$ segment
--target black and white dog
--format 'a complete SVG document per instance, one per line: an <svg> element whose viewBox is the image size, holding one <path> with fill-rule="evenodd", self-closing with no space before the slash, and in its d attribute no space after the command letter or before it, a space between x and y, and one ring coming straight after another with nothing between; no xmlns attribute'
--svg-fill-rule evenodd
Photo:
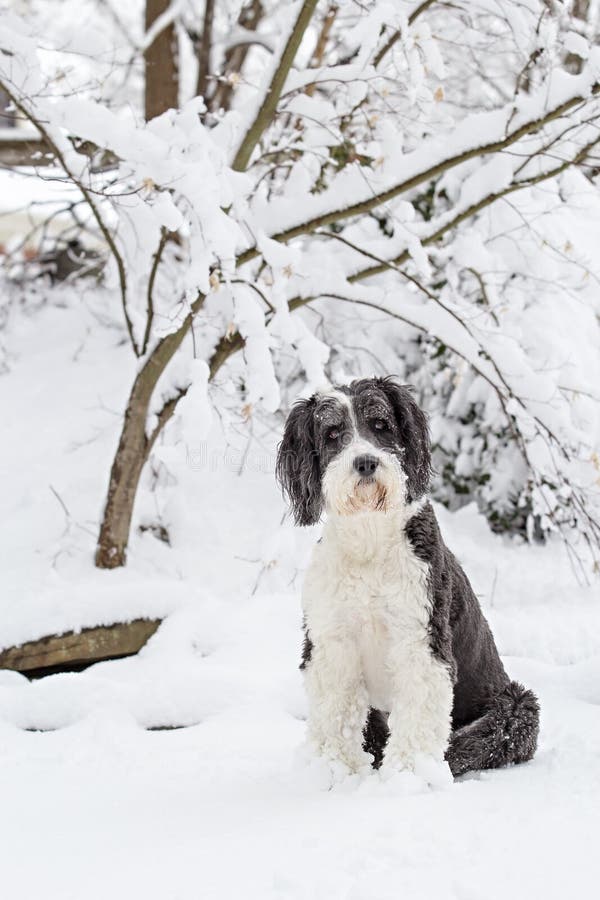
<svg viewBox="0 0 600 900"><path fill-rule="evenodd" d="M303 594L305 637L302 666L309 700L309 742L319 754L356 772L365 765L413 771L428 760L447 761L454 775L530 760L536 749L540 709L533 693L507 677L492 636L466 575L443 541L427 492L431 471L427 421L408 388L387 377L360 380L298 402L289 414L277 461L277 476L288 496L298 525L312 525L327 511L322 540L316 545L305 580Z"/></svg>

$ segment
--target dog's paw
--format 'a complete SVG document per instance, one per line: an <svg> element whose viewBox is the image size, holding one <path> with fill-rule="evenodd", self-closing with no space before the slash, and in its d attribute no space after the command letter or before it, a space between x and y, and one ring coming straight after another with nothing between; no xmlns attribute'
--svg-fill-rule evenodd
<svg viewBox="0 0 600 900"><path fill-rule="evenodd" d="M307 743L296 751L296 766L302 771L304 779L313 786L320 790L330 790L334 788L352 789L373 773L371 756L363 752L357 752L341 759L339 752L334 755L330 748L322 746L316 747L311 743Z"/></svg>
<svg viewBox="0 0 600 900"><path fill-rule="evenodd" d="M364 751L361 746L359 741L352 740L339 742L326 740L314 748L317 755L327 760L335 766L343 766L350 774L359 774L371 769L373 759L371 755Z"/></svg>
<svg viewBox="0 0 600 900"><path fill-rule="evenodd" d="M310 767L316 779L321 790L334 790L353 791L372 771L371 767L351 768L344 761L330 759L322 757L313 757Z"/></svg>
<svg viewBox="0 0 600 900"><path fill-rule="evenodd" d="M413 775L429 786L436 789L443 789L454 783L448 764L442 759L426 753L397 748L391 748L386 754L381 769L383 778L390 778L397 774L408 774Z"/></svg>
<svg viewBox="0 0 600 900"><path fill-rule="evenodd" d="M372 789L378 793L384 793L385 795L406 796L416 794L425 793L428 789L426 782L412 771L395 769L397 768L383 766L377 771L378 779L378 786Z"/></svg>
<svg viewBox="0 0 600 900"><path fill-rule="evenodd" d="M453 784L453 777L447 762L445 760L436 758L429 754L420 753L415 756L413 767L414 774L421 778L432 788L439 790L445 790Z"/></svg>
<svg viewBox="0 0 600 900"><path fill-rule="evenodd" d="M416 755L409 749L398 746L388 745L384 753L384 757L381 767L382 774L389 773L389 775L395 773L414 773Z"/></svg>

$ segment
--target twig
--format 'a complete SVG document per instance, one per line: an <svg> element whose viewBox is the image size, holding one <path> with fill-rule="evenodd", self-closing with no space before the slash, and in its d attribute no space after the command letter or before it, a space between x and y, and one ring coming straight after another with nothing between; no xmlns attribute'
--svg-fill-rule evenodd
<svg viewBox="0 0 600 900"><path fill-rule="evenodd" d="M63 153L39 119L20 101L16 95L4 81L0 80L0 86L14 105L40 133L52 151L70 180L79 190L87 203L94 218L108 246L117 266L120 288L122 307L128 334L132 347L136 356L140 357L140 351L136 341L131 320L127 308L127 280L124 261L117 247L109 228L104 221L90 190L85 187L80 179L70 170Z"/></svg>
<svg viewBox="0 0 600 900"><path fill-rule="evenodd" d="M396 30L376 54L373 60L373 65L376 69L387 53L388 53L401 37L401 30ZM415 20L428 8L437 0L423 0L415 10L408 16L408 24L412 25Z"/></svg>
<svg viewBox="0 0 600 900"><path fill-rule="evenodd" d="M313 55L310 62L310 68L316 68L321 67L330 32L336 17L339 8L333 3L329 8L323 20L322 26ZM316 87L315 83L311 83L305 89L305 93L309 96L313 96Z"/></svg>
<svg viewBox="0 0 600 900"><path fill-rule="evenodd" d="M153 257L153 261L149 277L147 291L147 314L145 330L141 348L141 355L145 355L147 349L154 317L154 307L153 294L155 281L158 269L165 246L168 240L168 231L163 229L158 247Z"/></svg>

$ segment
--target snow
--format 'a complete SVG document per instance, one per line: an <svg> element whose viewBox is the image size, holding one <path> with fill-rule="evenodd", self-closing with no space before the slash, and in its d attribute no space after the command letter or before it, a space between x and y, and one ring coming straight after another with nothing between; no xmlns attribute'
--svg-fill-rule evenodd
<svg viewBox="0 0 600 900"><path fill-rule="evenodd" d="M204 100L197 98L192 5L174 1L145 35L140 0L120 10L86 1L75 10L66 3L33 3L26 24L9 12L3 19L0 67L12 90L45 128L91 196L128 269L121 299L114 258L99 285L92 279L50 286L42 276L20 286L5 278L0 293L0 402L4 422L0 471L0 649L53 634L147 616L163 622L139 655L35 680L0 669L0 888L6 897L168 900L388 900L477 900L588 897L600 877L600 611L597 581L587 558L580 564L554 533L544 546L494 536L473 502L452 513L436 505L442 531L472 580L509 671L539 694L543 713L539 752L531 763L508 770L473 774L453 784L432 774L348 777L309 756L304 745L306 706L300 671L302 575L320 529L294 529L274 480L275 451L287 405L332 380L344 383L359 375L394 373L415 383L425 401L444 474L436 488L452 507L475 498L487 515L522 514L529 532L579 520L573 550L585 552L578 504L598 497L600 459L597 177L576 168L505 197L434 242L431 238L486 197L550 171L594 139L600 51L573 30L568 14L550 15L542 1L433 5L409 27L415 2L339 0L330 43L313 69L320 24L309 24L277 110L247 173L231 171L233 153L264 97L301 5L262 0L263 14L229 111L202 119ZM137 495L127 566L111 573L93 568L95 542L128 390L140 365L127 343L120 301L125 299L138 343L144 333L150 273L156 274L150 347L180 325L201 290L207 298L151 399L148 429L174 390L188 390L154 446ZM74 200L90 247L106 246L78 191L49 167L0 177L0 234L11 279L29 271L15 248L28 232L26 251L50 250L72 220L65 211ZM141 68L130 54L176 20L182 69L181 107L143 123ZM282 245L280 232L375 198L380 216L346 218L343 236L321 229ZM236 3L216 4L212 65L221 72L222 53L240 33ZM111 173L92 172L66 135L94 141L122 159ZM210 354L238 328L246 347L209 382ZM395 260L410 253L403 279L393 269L359 286L352 275L381 259ZM498 155L493 146L565 102L569 108ZM374 69L377 49L396 28L401 37ZM578 76L563 71L565 49L583 60ZM153 269L164 228L179 233ZM253 247L258 256L238 267L235 255ZM315 301L292 316L288 302ZM13 138L32 134L22 122Z"/></svg>
<svg viewBox="0 0 600 900"><path fill-rule="evenodd" d="M455 514L437 508L444 535L464 565L484 606L510 673L537 691L542 705L542 728L537 758L522 767L468 776L450 786L433 788L414 775L383 781L378 774L332 782L328 769L308 759L303 747L306 707L298 665L301 640L299 594L302 571L319 529L293 529L273 479L273 455L279 432L272 419L254 418L223 434L218 417L206 414L205 369L192 361L198 392L197 430L176 422L162 442L159 466L170 474L153 494L145 481L136 510L136 523L158 517L169 527L172 548L135 529L126 570L98 572L91 565L95 534L132 360L117 331L98 325L99 298L64 290L61 306L48 303L33 314L16 314L8 323L11 352L8 371L0 377L0 399L5 419L0 490L3 498L1 647L51 631L146 615L163 615L165 621L137 657L98 664L81 673L63 673L32 682L14 672L0 671L1 882L4 894L53 900L89 897L228 900L239 896L261 900L385 900L393 898L467 900L587 895L600 876L596 846L600 812L600 614L597 585L578 585L561 543L530 547L492 535L472 505ZM228 392L226 380L209 390Z"/></svg>

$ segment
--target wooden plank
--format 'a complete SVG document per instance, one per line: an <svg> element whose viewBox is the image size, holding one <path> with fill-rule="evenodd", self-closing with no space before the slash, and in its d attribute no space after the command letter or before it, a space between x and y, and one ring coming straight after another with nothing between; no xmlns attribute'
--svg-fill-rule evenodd
<svg viewBox="0 0 600 900"><path fill-rule="evenodd" d="M160 624L161 619L137 619L131 622L116 623L112 625L83 629L79 632L69 632L59 635L52 635L14 647L0 651L0 669L10 669L22 672L58 667L76 666L113 658L132 655L138 652L155 632Z"/></svg>

